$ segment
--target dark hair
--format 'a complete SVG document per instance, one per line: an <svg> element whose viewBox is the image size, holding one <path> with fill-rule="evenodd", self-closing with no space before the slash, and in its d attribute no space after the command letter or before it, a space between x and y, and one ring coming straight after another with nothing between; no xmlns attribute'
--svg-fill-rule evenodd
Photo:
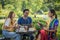
<svg viewBox="0 0 60 40"><path fill-rule="evenodd" d="M8 17L8 18L12 19L12 16L14 12L12 11L10 11Z"/></svg>
<svg viewBox="0 0 60 40"><path fill-rule="evenodd" d="M24 14L25 11L29 11L29 9L24 9L23 12Z"/></svg>
<svg viewBox="0 0 60 40"><path fill-rule="evenodd" d="M56 19L57 19L57 15L54 9L50 9L50 11L53 15L54 17L54 14Z"/></svg>

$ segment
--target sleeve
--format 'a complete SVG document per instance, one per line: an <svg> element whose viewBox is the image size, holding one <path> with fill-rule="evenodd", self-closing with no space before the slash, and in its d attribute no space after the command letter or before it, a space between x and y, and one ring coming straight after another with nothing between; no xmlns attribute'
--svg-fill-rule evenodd
<svg viewBox="0 0 60 40"><path fill-rule="evenodd" d="M32 22L32 18L30 18L30 25Z"/></svg>
<svg viewBox="0 0 60 40"><path fill-rule="evenodd" d="M18 24L21 24L21 18L18 19Z"/></svg>
<svg viewBox="0 0 60 40"><path fill-rule="evenodd" d="M57 19L54 24L54 26L56 26L57 27L59 23L59 21Z"/></svg>
<svg viewBox="0 0 60 40"><path fill-rule="evenodd" d="M8 19L6 20L4 25L7 26L11 25L10 24L10 19Z"/></svg>

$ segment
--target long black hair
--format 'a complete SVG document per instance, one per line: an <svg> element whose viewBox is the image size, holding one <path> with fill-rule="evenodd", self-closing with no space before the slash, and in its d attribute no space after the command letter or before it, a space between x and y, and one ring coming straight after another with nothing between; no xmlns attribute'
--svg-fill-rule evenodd
<svg viewBox="0 0 60 40"><path fill-rule="evenodd" d="M57 15L54 9L50 9L50 11L53 15L53 17L54 15L57 20Z"/></svg>

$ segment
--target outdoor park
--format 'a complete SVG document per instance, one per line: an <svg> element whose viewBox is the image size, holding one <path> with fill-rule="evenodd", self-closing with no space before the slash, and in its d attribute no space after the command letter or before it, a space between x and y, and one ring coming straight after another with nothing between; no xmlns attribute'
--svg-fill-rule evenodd
<svg viewBox="0 0 60 40"><path fill-rule="evenodd" d="M37 30L41 29L37 26L38 21L39 21L44 25L46 23L43 23L49 19L48 17L47 17L49 9L55 9L56 13L58 17L59 23L60 24L60 0L0 0L0 37L2 37L2 27L4 23L5 19L5 17L6 19L10 11L14 11L15 15L15 19L17 22L18 18L21 18L19 17L23 16L23 10L25 9L29 9L30 10L29 15L32 19L33 21L32 20L33 24L33 25ZM59 24L57 31L58 30L57 32L58 40L60 40L60 26Z"/></svg>

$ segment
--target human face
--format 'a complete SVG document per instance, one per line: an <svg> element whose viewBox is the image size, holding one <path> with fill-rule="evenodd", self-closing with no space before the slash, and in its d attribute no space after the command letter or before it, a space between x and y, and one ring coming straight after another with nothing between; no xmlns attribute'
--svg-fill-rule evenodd
<svg viewBox="0 0 60 40"><path fill-rule="evenodd" d="M48 15L50 18L54 16L53 15L49 10Z"/></svg>
<svg viewBox="0 0 60 40"><path fill-rule="evenodd" d="M29 15L29 11L25 11L24 14L25 18L26 17Z"/></svg>
<svg viewBox="0 0 60 40"><path fill-rule="evenodd" d="M15 16L14 12L12 15L12 18L16 17Z"/></svg>

